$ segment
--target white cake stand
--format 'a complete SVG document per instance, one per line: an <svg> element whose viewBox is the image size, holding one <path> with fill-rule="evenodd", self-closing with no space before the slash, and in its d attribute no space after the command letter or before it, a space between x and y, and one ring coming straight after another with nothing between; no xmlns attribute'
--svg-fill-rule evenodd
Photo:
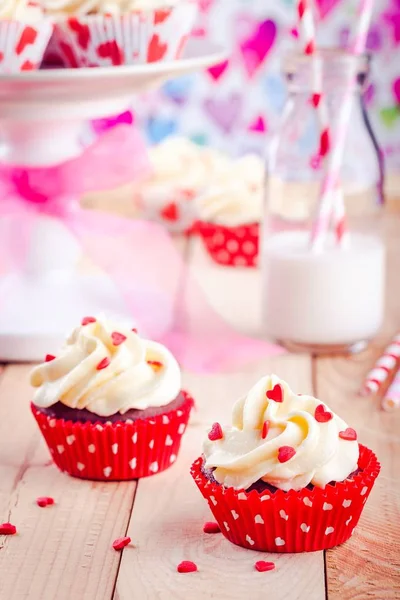
<svg viewBox="0 0 400 600"><path fill-rule="evenodd" d="M197 40L191 40L182 59L165 63L155 63L147 65L100 68L47 70L10 75L0 75L0 123L2 144L0 159L5 162L28 166L51 165L78 155L82 149L80 138L84 122L89 119L105 117L125 111L131 104L135 94L159 86L168 79L214 65L226 58L226 54L220 47ZM103 275L83 275L75 272L80 253L79 245L59 221L45 217L39 220L33 232L28 261L24 272L0 277L0 361L31 361L42 360L44 355L56 351L68 331L85 315L103 312L128 316L121 299L111 282Z"/></svg>

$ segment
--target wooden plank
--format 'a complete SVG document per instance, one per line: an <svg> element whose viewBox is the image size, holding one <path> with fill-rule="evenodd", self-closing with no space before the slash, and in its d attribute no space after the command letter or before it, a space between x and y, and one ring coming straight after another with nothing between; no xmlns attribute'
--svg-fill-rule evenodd
<svg viewBox="0 0 400 600"><path fill-rule="evenodd" d="M165 473L140 481L128 531L134 545L124 551L113 600L200 599L212 597L231 600L247 598L254 600L265 598L267 586L273 593L274 600L304 598L319 600L325 599L323 553L288 555L269 554L248 550L232 545L221 535L207 535L202 532L203 523L213 517L191 478L189 471L191 463L201 452L201 446L205 433L205 425L216 418L229 423L232 404L238 395L246 391L261 375L274 370L294 386L305 391L311 391L311 378L310 359L305 356L288 356L268 359L233 374L203 375L185 375L185 385L194 395L198 405L198 410L184 437L182 450L176 464ZM198 566L200 572L192 574L177 574L176 567L181 560L193 560ZM254 563L261 559L276 562L276 570L268 573L256 573Z"/></svg>
<svg viewBox="0 0 400 600"><path fill-rule="evenodd" d="M17 526L18 536L0 537L0 598L6 600L29 598L36 600L105 599L111 598L121 555L111 548L112 540L125 534L137 483L97 483L74 479L62 474L52 464L47 450L29 410L30 391L28 383L28 374L30 367L22 366L7 367L0 381L0 522L10 521ZM56 502L54 507L40 508L34 503L38 496L52 496Z"/></svg>

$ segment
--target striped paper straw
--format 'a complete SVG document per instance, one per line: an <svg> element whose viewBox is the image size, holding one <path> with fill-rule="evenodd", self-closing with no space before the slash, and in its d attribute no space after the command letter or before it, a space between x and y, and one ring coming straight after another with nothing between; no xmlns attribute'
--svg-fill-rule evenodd
<svg viewBox="0 0 400 600"><path fill-rule="evenodd" d="M389 412L399 408L400 406L400 368L396 373L394 378L385 395L382 400L381 405L382 409Z"/></svg>
<svg viewBox="0 0 400 600"><path fill-rule="evenodd" d="M335 143L330 152L327 172L321 187L321 193L318 214L312 228L311 237L312 250L318 251L322 249L329 227L331 218L333 218L336 238L339 242L344 239L347 229L345 218L345 209L342 192L339 196L337 192L340 185L340 173L351 113L354 87L356 78L355 70L349 78L338 120ZM352 49L353 54L358 55L364 51L372 13L374 0L361 0L359 5L357 29Z"/></svg>
<svg viewBox="0 0 400 600"><path fill-rule="evenodd" d="M382 356L378 359L373 368L368 374L360 391L360 394L366 396L370 394L378 392L388 378L390 373L394 370L400 358L400 332L392 340L390 344L386 347Z"/></svg>

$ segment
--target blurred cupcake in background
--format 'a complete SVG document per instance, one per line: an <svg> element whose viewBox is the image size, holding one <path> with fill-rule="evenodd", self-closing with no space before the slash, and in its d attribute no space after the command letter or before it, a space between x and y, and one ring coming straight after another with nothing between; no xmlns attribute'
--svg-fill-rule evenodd
<svg viewBox="0 0 400 600"><path fill-rule="evenodd" d="M74 67L114 66L126 64L143 64L177 59L181 56L194 24L197 13L197 2L193 0L171 0L167 1L147 0L53 0L44 0L46 12L55 19L54 43L62 54L67 66Z"/></svg>
<svg viewBox="0 0 400 600"><path fill-rule="evenodd" d="M262 216L265 171L262 159L255 155L249 154L239 159L230 161L228 169L217 177L203 193L196 198L196 210L198 217L196 229L202 237L204 244L210 255L217 263L228 266L247 267L254 267L257 263L259 247L259 226Z"/></svg>
<svg viewBox="0 0 400 600"><path fill-rule="evenodd" d="M189 394L181 389L181 375L179 365L169 350L161 344L141 338L135 329L125 323L88 316L81 320L57 355L47 355L44 362L33 369L30 382L36 390L31 408L54 461L61 470L75 477L97 480L128 480L156 474L170 467L176 460L183 435L194 403Z"/></svg>
<svg viewBox="0 0 400 600"><path fill-rule="evenodd" d="M21 0L16 2L9 0L0 4L0 73L13 73L37 69L40 65L53 31L51 19L45 17L42 5L34 0Z"/></svg>

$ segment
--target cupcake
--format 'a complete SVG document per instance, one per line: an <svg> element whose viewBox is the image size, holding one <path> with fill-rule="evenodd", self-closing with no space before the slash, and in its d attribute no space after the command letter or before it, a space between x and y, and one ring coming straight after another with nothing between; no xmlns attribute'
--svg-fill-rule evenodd
<svg viewBox="0 0 400 600"><path fill-rule="evenodd" d="M53 26L50 20L44 17L44 13L40 3L30 0L21 0L16 2L4 2L0 8L0 73L5 74L37 69L40 65L46 48L52 35Z"/></svg>
<svg viewBox="0 0 400 600"><path fill-rule="evenodd" d="M362 510L381 468L373 452L358 443L356 431L350 427L321 401L309 395L295 394L284 381L273 375L262 378L233 408L232 427L223 427L217 423L212 426L204 445L204 454L193 463L191 473L202 494L207 501L225 537L235 544L256 550L275 552L297 552L323 550L343 543L350 537L359 520Z"/></svg>
<svg viewBox="0 0 400 600"><path fill-rule="evenodd" d="M230 266L254 267L257 263L259 247L259 224L261 220L264 188L264 166L262 161L258 156L250 154L237 160L231 161L228 170L220 174L196 200L196 206L198 218L196 228L202 237L204 244L210 255L217 263Z"/></svg>
<svg viewBox="0 0 400 600"><path fill-rule="evenodd" d="M197 2L193 0L68 0L44 0L46 10L55 20L54 43L62 55L66 64L71 67L115 66L132 64L136 65L177 59L181 56L194 24L197 12Z"/></svg>
<svg viewBox="0 0 400 600"><path fill-rule="evenodd" d="M194 401L181 387L181 376L178 363L167 348L155 342L142 339L135 330L126 325L109 320L85 317L56 356L47 355L44 363L34 368L31 374L31 384L36 390L30 407L57 466L63 471L80 478L99 480L131 480L164 471L175 462Z"/></svg>

